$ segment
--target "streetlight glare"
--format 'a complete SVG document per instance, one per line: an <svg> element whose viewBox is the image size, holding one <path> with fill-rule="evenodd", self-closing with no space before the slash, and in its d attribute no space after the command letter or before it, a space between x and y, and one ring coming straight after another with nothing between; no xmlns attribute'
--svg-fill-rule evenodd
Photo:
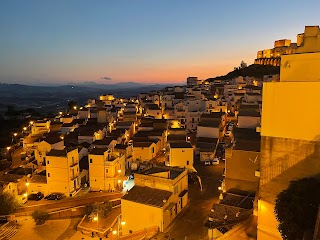
<svg viewBox="0 0 320 240"><path fill-rule="evenodd" d="M12 148L10 147L5 148L8 150L9 150Z"/></svg>
<svg viewBox="0 0 320 240"><path fill-rule="evenodd" d="M117 233L117 231L115 230L112 232L115 236Z"/></svg>
<svg viewBox="0 0 320 240"><path fill-rule="evenodd" d="M123 221L121 223L123 226L127 223Z"/></svg>
<svg viewBox="0 0 320 240"><path fill-rule="evenodd" d="M92 220L97 221L98 219L98 217L94 217L94 219Z"/></svg>
<svg viewBox="0 0 320 240"><path fill-rule="evenodd" d="M12 134L15 136L17 136L17 133Z"/></svg>
<svg viewBox="0 0 320 240"><path fill-rule="evenodd" d="M27 129L27 127L23 127L23 130L26 131Z"/></svg>
<svg viewBox="0 0 320 240"><path fill-rule="evenodd" d="M29 182L26 182L26 186L29 186Z"/></svg>

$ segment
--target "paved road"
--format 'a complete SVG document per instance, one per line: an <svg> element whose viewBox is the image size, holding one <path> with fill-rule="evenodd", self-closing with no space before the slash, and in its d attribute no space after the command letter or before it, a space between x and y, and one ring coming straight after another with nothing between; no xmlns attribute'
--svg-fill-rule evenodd
<svg viewBox="0 0 320 240"><path fill-rule="evenodd" d="M118 199L122 197L123 193L89 193L86 195L82 195L84 196L78 197L67 198L57 201L45 200L41 200L41 202L36 202L32 205L28 205L21 208L17 209L15 215L24 215L29 213L35 210L41 209L44 210L54 210L68 208L85 205L89 203L102 202L108 200Z"/></svg>
<svg viewBox="0 0 320 240"><path fill-rule="evenodd" d="M152 239L165 239L169 236L177 240L185 240L185 236L189 240L195 240L206 239L207 235L207 229L203 227L211 208L213 204L218 202L220 192L219 192L218 188L221 184L220 180L222 180L222 172L224 167L224 163L222 160L218 166L212 166L195 165L195 169L196 168L202 180L203 186L203 192L201 193L199 184L195 184L189 183L189 199L190 201L188 207L180 213L168 228L165 233L159 235Z"/></svg>
<svg viewBox="0 0 320 240"><path fill-rule="evenodd" d="M12 164L13 164L12 168L15 168L21 165L22 165L21 156L22 151L23 153L23 149L21 146L19 149L15 150L12 154Z"/></svg>

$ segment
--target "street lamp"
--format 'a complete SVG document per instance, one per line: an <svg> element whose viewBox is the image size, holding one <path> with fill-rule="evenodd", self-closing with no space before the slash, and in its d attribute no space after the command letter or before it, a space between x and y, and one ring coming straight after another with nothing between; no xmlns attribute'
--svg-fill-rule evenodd
<svg viewBox="0 0 320 240"><path fill-rule="evenodd" d="M26 131L27 129L27 127L23 127L23 130Z"/></svg>
<svg viewBox="0 0 320 240"><path fill-rule="evenodd" d="M92 219L97 222L97 228L99 228L98 219L98 214L97 212L97 216Z"/></svg>
<svg viewBox="0 0 320 240"><path fill-rule="evenodd" d="M34 125L32 124L35 122L31 121L29 123L30 125Z"/></svg>

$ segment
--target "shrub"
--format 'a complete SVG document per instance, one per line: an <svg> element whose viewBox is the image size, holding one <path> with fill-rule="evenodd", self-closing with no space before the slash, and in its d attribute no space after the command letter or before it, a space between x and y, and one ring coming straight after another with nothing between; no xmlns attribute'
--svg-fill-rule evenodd
<svg viewBox="0 0 320 240"><path fill-rule="evenodd" d="M36 225L40 225L44 224L46 220L48 220L50 216L46 211L42 210L35 210L32 214L32 218L33 218L36 224Z"/></svg>

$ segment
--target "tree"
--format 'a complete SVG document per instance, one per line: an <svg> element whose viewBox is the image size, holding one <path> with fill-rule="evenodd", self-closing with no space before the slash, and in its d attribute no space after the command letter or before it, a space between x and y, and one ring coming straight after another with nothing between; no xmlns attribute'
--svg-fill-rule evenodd
<svg viewBox="0 0 320 240"><path fill-rule="evenodd" d="M7 193L0 193L0 215L8 215L14 213L14 212L19 206L19 205L14 195Z"/></svg>
<svg viewBox="0 0 320 240"><path fill-rule="evenodd" d="M48 220L50 216L46 211L42 210L35 210L32 214L32 218L33 218L36 224L36 225L40 225L44 224L46 220Z"/></svg>
<svg viewBox="0 0 320 240"><path fill-rule="evenodd" d="M319 205L320 203L320 181L313 178L305 178L295 181L291 181L288 188L279 193L276 199L275 209L274 210L276 217L279 222L278 228L280 233L285 240L299 240L303 239L305 232L311 230L309 229L314 229L315 224Z"/></svg>

